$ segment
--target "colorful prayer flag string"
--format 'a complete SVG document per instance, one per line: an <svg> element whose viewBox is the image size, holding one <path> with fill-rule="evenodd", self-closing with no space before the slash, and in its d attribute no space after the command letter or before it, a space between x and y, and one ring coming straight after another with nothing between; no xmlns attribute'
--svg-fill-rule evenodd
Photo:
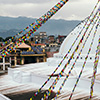
<svg viewBox="0 0 100 100"><path fill-rule="evenodd" d="M71 60L73 57L75 53L78 49L81 43L81 41L80 39L79 43L74 51L71 56L67 63L57 77L54 81L53 83L48 90L46 94L45 93L43 99L46 100L47 100L48 96L50 96L50 95L52 91L55 87L57 83L62 76L62 74L63 74L65 69L67 66L68 65L69 65ZM90 25L93 21L91 21L89 25L88 23L88 25L85 32L84 33L81 39L85 39L84 38L84 37L86 33L90 26ZM98 13L97 11L93 18L94 21L95 18L95 17ZM90 35L91 34L89 34L86 40L87 40ZM98 19L97 17L95 24L96 23ZM78 55L76 59L80 58L79 57ZM79 54L83 51L81 50ZM85 45L84 43L83 47L84 49L84 45ZM92 27L91 31L93 29ZM94 25L93 24L93 26L94 26Z"/></svg>
<svg viewBox="0 0 100 100"><path fill-rule="evenodd" d="M76 59L71 68L66 76L66 77L63 82L55 96L56 97L52 100L55 100L60 93L61 90L69 76L71 72L74 67L77 60L78 59ZM77 58L80 56L82 49L81 49L79 54L78 54ZM89 32L89 33L85 42L86 42L88 38L88 36L89 36L91 32ZM82 48L84 48L85 44L84 42L84 44ZM90 47L88 54L89 53L91 49ZM84 67L86 62L85 60ZM94 22L94 24L95 24L95 23ZM93 42L92 41L92 43L93 43Z"/></svg>
<svg viewBox="0 0 100 100"><path fill-rule="evenodd" d="M34 23L31 24L21 31L15 35L10 39L1 44L0 46L5 46L11 42L13 42L13 38L14 39L24 32L28 29L34 25Z"/></svg>
<svg viewBox="0 0 100 100"><path fill-rule="evenodd" d="M66 76L66 77L63 82L56 94L54 99L52 100L56 100L56 99L60 93L60 92L62 89L62 88L64 85L68 78L71 73L71 72L73 69L77 60L76 58L75 61L73 64L71 68ZM84 66L85 66L87 58L91 50L91 49L94 39L96 33L94 33L94 35L89 49L88 54L83 65ZM80 50L80 52L77 57L79 57L81 53L82 50ZM89 35L88 35L86 40L85 43L87 40ZM92 30L88 33L90 34ZM94 24L95 24L95 23L94 22ZM93 27L92 26L92 28L93 28ZM83 46L84 48L84 45Z"/></svg>
<svg viewBox="0 0 100 100"><path fill-rule="evenodd" d="M35 26L33 26L32 30L31 30L24 35L28 34L27 38L28 40L30 36L39 28L41 28L39 27L43 25L41 24L43 24L49 19L62 7L63 7L63 5L67 2L69 1L67 0L61 0L60 2L55 5L52 9L49 10L51 11L49 11L37 20L36 19ZM8 48L3 48L6 50L2 50L2 52L0 58L4 57L8 54L10 54L8 53L17 47L17 45L18 45L22 42L24 42L26 38L25 36L20 38L14 43L12 44L14 45ZM5 53L6 51L6 55Z"/></svg>
<svg viewBox="0 0 100 100"><path fill-rule="evenodd" d="M2 54L0 58L2 58L2 56L4 57L7 55L11 52L11 50L17 48L17 46L16 47L13 45L13 47L11 47L11 49L5 48L4 49L7 49L5 52L2 53L3 55ZM32 31L33 31L31 30L28 32L29 36L27 38L25 34L24 37L22 37L21 41L20 40L18 40L18 43L17 43L17 41L16 42L17 44L14 45L18 45L18 43L20 43L20 42L24 42L26 39L29 39L30 36ZM35 21L39 23L42 23L39 20L42 20L42 18L39 19ZM40 27L41 25L40 24L39 25L35 25L37 26ZM37 29L39 29L37 27L33 27ZM28 29L28 27L26 27L25 29ZM46 22L46 19L45 19ZM6 52L6 54L5 53ZM44 17L44 16L43 16ZM48 18L49 18L49 17ZM44 23L44 22L43 23ZM30 34L29 33L30 33ZM25 37L26 37L26 38ZM15 48L14 47L15 47Z"/></svg>
<svg viewBox="0 0 100 100"><path fill-rule="evenodd" d="M65 56L64 56L62 61L60 62L58 66L50 76L47 80L46 82L45 80L45 82L38 91L34 94L33 99L41 90L47 83L55 73L65 59L70 52L72 48L78 39L83 30L87 24L90 18L93 14L99 2L98 1L92 12L86 21L82 29L79 33L79 34L71 46L69 50Z"/></svg>
<svg viewBox="0 0 100 100"><path fill-rule="evenodd" d="M85 60L80 73L78 78L77 79L76 83L75 84L71 94L69 98L69 100L71 100L73 94L78 83L83 71L87 60L90 52L91 50L91 48L93 44L96 33L100 22L100 18L99 21L97 25L96 26L95 32L94 33L92 41L90 45L90 47L88 51L87 56L86 55ZM100 14L99 15L100 17Z"/></svg>
<svg viewBox="0 0 100 100"><path fill-rule="evenodd" d="M37 27L40 27L42 22L44 23L44 22L46 22L46 19L44 21L43 18L46 18L46 14L38 19L37 19L36 22L29 25L28 27L27 27L16 35L14 37L12 37L12 40L11 39L9 40L11 42L13 39L16 39L14 37L18 36L20 34L25 31L24 30L28 29L30 26L35 25L37 26L36 29L39 29ZM9 54L14 47L14 44L13 47L11 47L11 49L7 50L3 53L3 57L4 57ZM22 39L24 39L24 40L21 41L21 42L24 42L25 40L29 39L30 36L29 36L25 39L25 37L26 35L24 36L24 38L22 37ZM57 4L57 7L60 6L60 4L65 4L61 1L60 3ZM52 12L52 10L50 10L50 12L48 11L47 15L51 14L51 15L54 15L50 13L50 12ZM30 30L29 33L32 32L33 29ZM36 23L40 23L40 24L36 25ZM54 6L52 9L55 10ZM2 58L2 55L0 56L0 58ZM17 40L16 42L18 46ZM99 3L99 0L97 4ZM94 10L95 10L96 6L95 7ZM50 18L50 16L47 17ZM7 41L5 43L7 43ZM18 41L19 43L20 41ZM5 47L4 49L6 49ZM15 47L16 48L17 46ZM62 7L62 5L61 6ZM58 10L60 9L60 8ZM57 9L56 10L57 11ZM91 14L92 14L93 12ZM9 53L8 52L9 51ZM6 54L5 53L6 52ZM55 12L54 12L55 13ZM42 22L41 22L42 21ZM34 28L35 28L35 27ZM1 51L2 52L2 51Z"/></svg>
<svg viewBox="0 0 100 100"><path fill-rule="evenodd" d="M93 96L93 88L95 81L96 77L97 67L99 61L100 49L100 37L99 37L97 49L95 57L94 66L93 75L91 81L91 82L90 95L89 100L91 100Z"/></svg>

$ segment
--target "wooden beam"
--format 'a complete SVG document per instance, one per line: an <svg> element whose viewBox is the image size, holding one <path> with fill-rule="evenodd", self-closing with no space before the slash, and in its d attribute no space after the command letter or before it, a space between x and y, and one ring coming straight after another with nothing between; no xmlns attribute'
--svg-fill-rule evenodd
<svg viewBox="0 0 100 100"><path fill-rule="evenodd" d="M24 55L21 54L20 56L45 56L45 54L30 54L26 55L28 54Z"/></svg>

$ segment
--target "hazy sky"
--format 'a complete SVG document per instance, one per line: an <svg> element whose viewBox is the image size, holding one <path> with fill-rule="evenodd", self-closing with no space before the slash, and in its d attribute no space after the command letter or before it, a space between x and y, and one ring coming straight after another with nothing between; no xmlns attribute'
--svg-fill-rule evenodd
<svg viewBox="0 0 100 100"><path fill-rule="evenodd" d="M0 16L7 16L14 17L23 16L35 18L38 18L44 14L49 10L57 3L61 0L0 0ZM65 5L62 9L57 12L58 13L51 18L55 19L59 19L74 20L82 20L88 16L92 11L98 0L69 0L69 2L65 4Z"/></svg>

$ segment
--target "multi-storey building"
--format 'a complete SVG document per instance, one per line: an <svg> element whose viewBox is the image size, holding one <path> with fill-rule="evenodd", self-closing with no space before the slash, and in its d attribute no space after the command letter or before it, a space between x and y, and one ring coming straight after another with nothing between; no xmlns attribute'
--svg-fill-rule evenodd
<svg viewBox="0 0 100 100"><path fill-rule="evenodd" d="M46 41L44 40L48 37L47 36L46 32L40 32L39 34L35 35L33 36L35 37L31 37L29 42L32 43L42 43Z"/></svg>
<svg viewBox="0 0 100 100"><path fill-rule="evenodd" d="M53 35L51 35L47 38L49 39L49 43L53 43L55 40L55 36Z"/></svg>

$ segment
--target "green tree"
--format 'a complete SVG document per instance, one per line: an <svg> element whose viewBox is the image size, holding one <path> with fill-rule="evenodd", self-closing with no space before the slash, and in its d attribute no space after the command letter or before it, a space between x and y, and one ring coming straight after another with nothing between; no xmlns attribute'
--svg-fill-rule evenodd
<svg viewBox="0 0 100 100"><path fill-rule="evenodd" d="M0 42L4 42L4 40L1 36L0 38Z"/></svg>
<svg viewBox="0 0 100 100"><path fill-rule="evenodd" d="M6 41L12 38L13 37L6 37L4 41Z"/></svg>

